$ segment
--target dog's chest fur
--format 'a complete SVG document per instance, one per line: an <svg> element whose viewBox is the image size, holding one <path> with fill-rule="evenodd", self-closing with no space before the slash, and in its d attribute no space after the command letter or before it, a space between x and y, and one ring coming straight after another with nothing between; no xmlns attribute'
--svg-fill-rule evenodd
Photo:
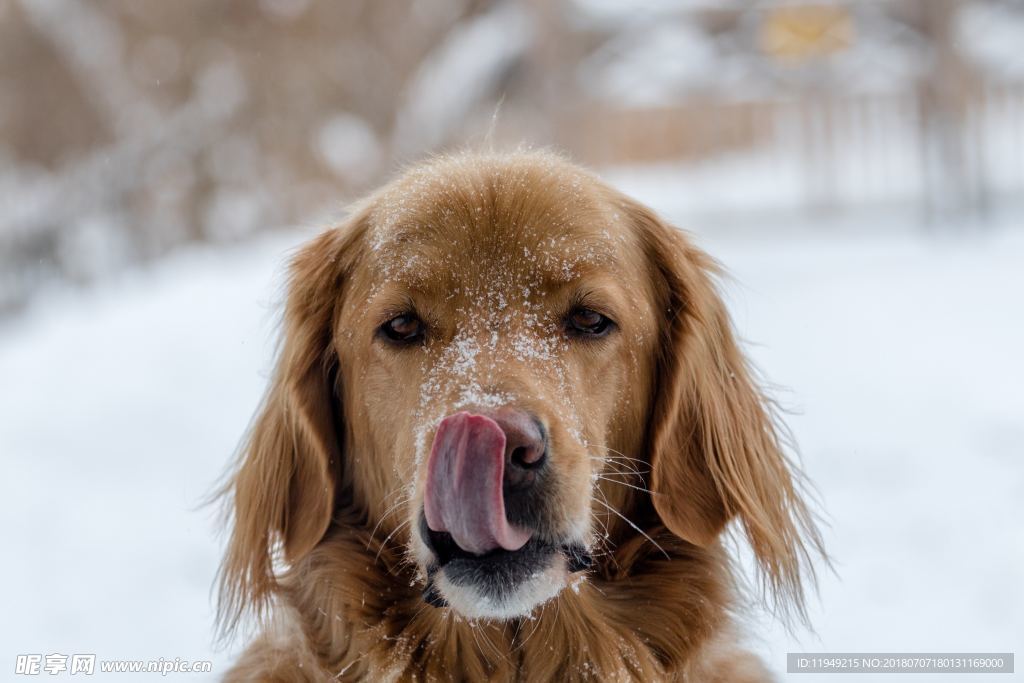
<svg viewBox="0 0 1024 683"><path fill-rule="evenodd" d="M671 560L641 537L626 542L608 553L586 577L526 618L500 623L467 621L447 609L428 606L421 597L422 586L409 564L390 547L384 548L365 531L336 528L307 559L282 581L281 603L272 623L227 676L228 680L322 680L549 681L766 680L762 667L746 653L732 650L724 659L715 645L729 628L726 616L731 597L721 549L699 549L665 533L654 536ZM718 679L727 668L736 677ZM751 678L742 677L744 670L758 674Z"/></svg>

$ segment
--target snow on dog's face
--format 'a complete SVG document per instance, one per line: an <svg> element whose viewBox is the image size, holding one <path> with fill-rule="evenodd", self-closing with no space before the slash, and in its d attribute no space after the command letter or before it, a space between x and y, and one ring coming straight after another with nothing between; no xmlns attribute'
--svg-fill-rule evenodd
<svg viewBox="0 0 1024 683"><path fill-rule="evenodd" d="M379 524L378 534L403 538L425 581L427 602L450 606L465 616L502 618L525 614L560 591L573 573L586 567L595 539L594 513L621 507L626 485L598 492L601 476L621 453L638 452L628 435L642 435L656 327L643 249L610 198L590 176L554 158L537 155L529 163L505 158L442 161L413 172L371 200L364 213L362 240L335 329L349 442L345 459L356 487L362 486L371 524Z"/></svg>

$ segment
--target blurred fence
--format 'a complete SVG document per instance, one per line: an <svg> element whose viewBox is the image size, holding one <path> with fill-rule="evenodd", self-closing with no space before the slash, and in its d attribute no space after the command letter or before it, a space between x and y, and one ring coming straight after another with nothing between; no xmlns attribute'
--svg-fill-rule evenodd
<svg viewBox="0 0 1024 683"><path fill-rule="evenodd" d="M694 191L695 212L717 214L750 208L824 211L883 205L918 206L923 220L955 219L964 212L984 212L988 206L1024 197L1024 85L986 89L965 104L962 120L952 124L936 119L919 93L848 96L808 97L794 100L727 103L694 103L683 106L618 111L576 112L566 125L565 139L597 164L681 164L699 169L704 166L725 185L758 177L760 185L747 196L731 202L721 196ZM721 189L736 191L735 185Z"/></svg>

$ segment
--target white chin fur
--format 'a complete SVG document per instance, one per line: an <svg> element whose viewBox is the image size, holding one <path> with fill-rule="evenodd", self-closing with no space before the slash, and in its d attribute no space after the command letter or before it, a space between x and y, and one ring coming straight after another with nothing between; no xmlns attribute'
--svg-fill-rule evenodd
<svg viewBox="0 0 1024 683"><path fill-rule="evenodd" d="M453 585L442 570L435 575L435 584L441 594L453 610L470 619L492 619L505 620L529 615L536 607L553 598L566 587L569 575L564 560L559 559L552 562L550 566L538 572L528 580L524 581L510 594L499 600L481 594L476 587L469 585Z"/></svg>

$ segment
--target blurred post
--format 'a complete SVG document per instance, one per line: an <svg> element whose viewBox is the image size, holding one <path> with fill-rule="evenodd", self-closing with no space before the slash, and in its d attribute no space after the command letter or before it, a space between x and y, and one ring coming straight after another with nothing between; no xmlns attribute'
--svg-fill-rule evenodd
<svg viewBox="0 0 1024 683"><path fill-rule="evenodd" d="M932 48L932 63L920 85L919 105L924 139L922 164L926 181L924 202L929 221L962 219L967 213L983 210L986 205L986 194L977 160L971 157L979 151L969 136L968 113L971 102L978 97L977 78L965 60L956 39L955 24L957 14L964 0L927 0L919 4L923 31L929 37Z"/></svg>

